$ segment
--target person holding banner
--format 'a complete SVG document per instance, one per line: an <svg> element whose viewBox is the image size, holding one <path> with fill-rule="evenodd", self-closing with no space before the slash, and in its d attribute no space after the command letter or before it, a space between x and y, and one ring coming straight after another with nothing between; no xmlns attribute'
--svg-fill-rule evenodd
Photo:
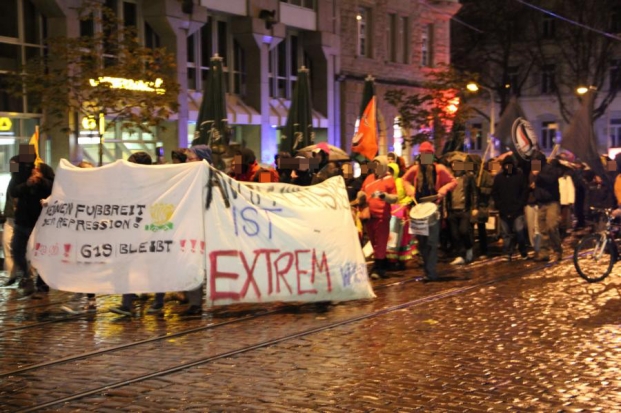
<svg viewBox="0 0 621 413"><path fill-rule="evenodd" d="M91 293L86 293L87 302L83 304L84 294L82 293L75 293L71 300L66 304L61 306L61 310L62 310L70 314L74 315L86 312L96 312L96 303L95 294ZM77 167L89 169L95 167L92 163L83 160L77 164Z"/></svg>
<svg viewBox="0 0 621 413"><path fill-rule="evenodd" d="M370 217L364 221L364 226L372 246L373 246L374 262L371 274L372 279L387 278L386 272L388 263L386 257L386 252L389 235L389 229L391 214L391 204L395 204L398 200L394 178L388 171L388 162L386 156L377 156L372 163L369 164L369 168L372 172L367 176L357 197L359 207L368 205L370 213Z"/></svg>
<svg viewBox="0 0 621 413"><path fill-rule="evenodd" d="M11 241L14 263L22 274L25 293L30 294L34 291L35 287L30 276L30 266L26 256L28 240L36 224L42 209L41 201L50 196L54 178L54 170L46 164L40 163L35 167L35 154L20 154L18 175L15 185L11 190L10 196L16 199L14 234ZM50 287L37 275L36 280L36 291L41 292L47 292Z"/></svg>
<svg viewBox="0 0 621 413"><path fill-rule="evenodd" d="M458 185L456 180L447 167L436 162L434 158L434 146L429 142L423 142L419 148L420 155L417 163L410 167L403 177L404 186L407 194L417 202L426 197L434 197L436 204L441 203L448 193ZM423 260L423 265L426 281L437 281L438 277L436 269L438 257L438 249L440 230L440 220L437 219L429 225L427 235L417 235L419 251Z"/></svg>
<svg viewBox="0 0 621 413"><path fill-rule="evenodd" d="M132 310L134 298L136 298L136 294L123 294L121 304L120 306L111 308L110 311L116 314L127 316L133 316L133 310ZM126 160L129 162L144 165L152 165L152 158L148 153L140 151L133 154ZM165 293L156 293L154 302L151 307L146 311L149 313L155 313L159 312L163 309Z"/></svg>

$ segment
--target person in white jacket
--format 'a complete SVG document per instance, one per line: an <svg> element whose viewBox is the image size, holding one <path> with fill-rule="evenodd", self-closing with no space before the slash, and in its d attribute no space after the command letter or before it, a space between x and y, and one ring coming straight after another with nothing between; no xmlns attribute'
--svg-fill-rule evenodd
<svg viewBox="0 0 621 413"><path fill-rule="evenodd" d="M559 228L561 237L562 238L566 237L569 230L573 227L572 222L573 207L575 200L575 189L571 175L572 171L565 166L563 175L559 179L559 186L560 198L561 212Z"/></svg>

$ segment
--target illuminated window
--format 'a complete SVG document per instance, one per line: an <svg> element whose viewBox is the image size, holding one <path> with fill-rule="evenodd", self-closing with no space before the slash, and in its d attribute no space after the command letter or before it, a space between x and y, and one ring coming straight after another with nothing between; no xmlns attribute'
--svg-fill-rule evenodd
<svg viewBox="0 0 621 413"><path fill-rule="evenodd" d="M281 2L310 9L315 10L315 0L281 0Z"/></svg>
<svg viewBox="0 0 621 413"><path fill-rule="evenodd" d="M364 57L371 57L371 9L364 7L358 7L358 13L356 17L357 21L357 28L358 42L357 55Z"/></svg>
<svg viewBox="0 0 621 413"><path fill-rule="evenodd" d="M7 88L2 83L6 77L5 73L17 71L23 65L32 59L39 58L43 53L43 39L47 36L46 29L46 19L33 5L31 1L15 0L2 0L0 4L0 112L34 113L34 96L30 95L24 98L11 96L6 92Z"/></svg>
<svg viewBox="0 0 621 413"><path fill-rule="evenodd" d="M403 152L403 138L401 125L400 116L394 117L393 126L393 150L397 156L402 156Z"/></svg>
<svg viewBox="0 0 621 413"><path fill-rule="evenodd" d="M310 80L312 86L312 79L313 73L312 66L312 62L309 57L304 51L303 47L302 34L293 31L288 33L286 38L279 43L277 47L271 50L269 54L268 70L270 97L290 99L293 93L293 89L297 80L297 74L300 67L304 66L309 69Z"/></svg>
<svg viewBox="0 0 621 413"><path fill-rule="evenodd" d="M428 24L423 27L421 38L421 65L424 67L433 67L433 24Z"/></svg>
<svg viewBox="0 0 621 413"><path fill-rule="evenodd" d="M611 119L609 127L610 141L610 147L621 147L621 119Z"/></svg>
<svg viewBox="0 0 621 413"><path fill-rule="evenodd" d="M227 81L227 91L241 96L245 96L246 86L246 71L245 52L242 46L230 33L230 22L224 17L216 16L210 18L200 31L188 37L187 42L188 89L200 90L204 87L210 67L211 58L217 53L223 60L223 68Z"/></svg>
<svg viewBox="0 0 621 413"><path fill-rule="evenodd" d="M556 122L543 122L541 128L541 149L552 149L555 143L556 134L558 127Z"/></svg>

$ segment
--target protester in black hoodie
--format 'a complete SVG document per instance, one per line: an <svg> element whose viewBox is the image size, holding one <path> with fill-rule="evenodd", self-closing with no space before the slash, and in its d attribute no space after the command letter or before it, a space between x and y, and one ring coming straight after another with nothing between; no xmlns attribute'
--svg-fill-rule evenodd
<svg viewBox="0 0 621 413"><path fill-rule="evenodd" d="M501 230L503 241L503 252L509 261L511 260L516 240L522 260L527 258L525 231L524 207L526 203L527 189L527 181L521 170L516 167L516 163L512 156L507 156L502 163L502 171L495 176L491 194L496 208L499 212L501 223Z"/></svg>
<svg viewBox="0 0 621 413"><path fill-rule="evenodd" d="M557 159L547 163L545 155L541 154L537 155L532 163L539 162L542 167L538 168L533 165L532 171L535 177L534 182L534 190L533 192L538 209L538 225L541 236L541 247L539 253L535 257L535 261L549 262L551 250L557 253L557 261L561 260L563 251L562 249L559 229L560 215L560 197L559 184L558 180L562 173Z"/></svg>
<svg viewBox="0 0 621 413"><path fill-rule="evenodd" d="M41 201L51 194L54 177L54 170L43 162L35 167L34 155L20 153L19 170L15 184L11 189L10 194L16 201L14 234L10 245L17 270L21 272L25 293L29 294L33 292L33 285L30 276L30 268L26 256L28 240L42 210ZM41 278L37 276L36 285L38 292L45 292L50 289Z"/></svg>

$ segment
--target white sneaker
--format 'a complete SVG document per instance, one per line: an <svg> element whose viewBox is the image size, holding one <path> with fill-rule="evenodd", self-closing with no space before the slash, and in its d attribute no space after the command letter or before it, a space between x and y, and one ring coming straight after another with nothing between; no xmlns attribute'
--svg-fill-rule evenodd
<svg viewBox="0 0 621 413"><path fill-rule="evenodd" d="M452 265L462 265L466 262L462 256L456 258L449 264Z"/></svg>
<svg viewBox="0 0 621 413"><path fill-rule="evenodd" d="M69 314L75 315L81 313L81 308L80 303L72 303L65 305L61 306L61 310Z"/></svg>

